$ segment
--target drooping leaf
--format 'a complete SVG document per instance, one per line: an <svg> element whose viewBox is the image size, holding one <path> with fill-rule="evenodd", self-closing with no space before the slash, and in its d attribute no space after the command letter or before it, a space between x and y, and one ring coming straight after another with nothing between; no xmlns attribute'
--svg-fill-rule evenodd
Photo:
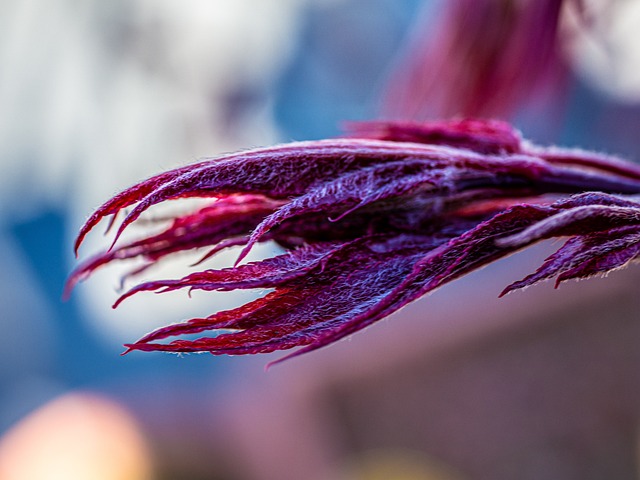
<svg viewBox="0 0 640 480"><path fill-rule="evenodd" d="M190 289L226 291L238 289L273 289L265 296L234 309L164 327L127 346L132 350L239 354L262 353L299 347L292 356L320 348L362 329L445 284L542 239L568 236L567 242L534 273L506 288L503 294L553 277L560 281L605 273L633 262L640 252L640 201L640 167L620 159L578 150L539 147L526 141L506 123L473 120L421 124L379 122L357 125L352 134L367 137L295 143L229 155L158 175L126 190L100 207L81 229L76 246L101 219L129 206L133 208L120 224L116 238L147 209L167 200L197 196L211 200L205 208L176 217L165 230L108 250L82 262L69 278L67 291L106 264L143 258L146 262L138 271L185 250L204 249L203 261L228 246L244 246L239 262L256 242L272 240L285 250L274 257L219 270L203 269L177 279L150 280L128 290L115 304L135 294ZM179 338L204 332L208 335L195 339Z"/></svg>

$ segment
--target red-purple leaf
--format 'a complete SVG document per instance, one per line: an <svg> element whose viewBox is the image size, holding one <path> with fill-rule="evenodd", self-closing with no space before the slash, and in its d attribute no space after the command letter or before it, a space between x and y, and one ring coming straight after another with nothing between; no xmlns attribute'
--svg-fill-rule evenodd
<svg viewBox="0 0 640 480"><path fill-rule="evenodd" d="M563 4L577 3L581 0L450 0L440 3L442 9L437 14L437 25L420 25L403 58L392 72L383 101L384 117L421 120L459 115L477 117L508 119L525 105L534 103L561 102L566 83L567 68L562 59L558 30ZM423 17L433 19L433 14Z"/></svg>
<svg viewBox="0 0 640 480"><path fill-rule="evenodd" d="M622 194L640 194L640 168L622 160L578 150L545 149L523 141L518 133L505 123L468 120L424 124L390 123L360 124L355 130L369 139L343 139L289 144L230 155L159 175L131 188L101 206L80 232L78 243L100 219L130 205L133 209L120 225L117 236L145 210L165 200L195 196L211 198L211 204L197 212L177 217L167 229L94 256L80 265L69 278L68 290L106 263L137 258L146 259L145 269L175 252L206 247L204 259L231 245L245 246L239 261L257 241L274 240L285 252L274 257L226 269L197 271L179 279L152 280L133 287L115 303L141 291L165 292L182 288L223 291L253 288L274 289L263 297L234 309L158 329L127 347L131 350L206 351L216 354L262 353L302 346L294 355L320 348L378 321L434 289L542 239L561 236L571 238L533 274L505 289L503 293L554 277L559 281L588 277L622 267L637 258L640 251L640 204L637 197ZM173 338L210 331L210 336L195 339Z"/></svg>
<svg viewBox="0 0 640 480"><path fill-rule="evenodd" d="M522 139L520 133L509 124L505 122L493 120L460 119L462 120L438 121L420 123L416 122L354 122L347 124L347 130L353 137L404 142L411 142L438 145L444 145L472 150L482 154L492 154L515 153L521 152Z"/></svg>

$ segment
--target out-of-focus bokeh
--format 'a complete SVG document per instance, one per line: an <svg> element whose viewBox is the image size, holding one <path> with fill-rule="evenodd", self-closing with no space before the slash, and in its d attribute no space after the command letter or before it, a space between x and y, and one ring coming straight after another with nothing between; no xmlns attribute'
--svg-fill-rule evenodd
<svg viewBox="0 0 640 480"><path fill-rule="evenodd" d="M136 353L121 357L121 345L158 326L229 307L250 298L224 294L142 294L112 311L121 272L111 268L79 287L65 304L60 299L65 278L74 264L71 247L74 234L93 208L119 190L158 171L220 153L283 141L322 138L339 134L341 121L375 118L391 72L421 30L435 30L448 1L390 0L5 0L0 3L0 417L0 479L346 479L640 479L640 329L637 267L600 279L563 286L556 292L547 284L497 300L501 288L535 268L554 245L543 245L462 279L349 340L264 371L263 366L278 356L246 357L179 356ZM570 71L559 108L519 112L515 122L535 141L603 150L640 161L640 78L634 66L640 50L640 9L637 1L584 1L588 14L578 19L571 10L561 16L562 56ZM95 232L81 251L83 257L106 245ZM178 258L168 275L175 275L192 259Z"/></svg>

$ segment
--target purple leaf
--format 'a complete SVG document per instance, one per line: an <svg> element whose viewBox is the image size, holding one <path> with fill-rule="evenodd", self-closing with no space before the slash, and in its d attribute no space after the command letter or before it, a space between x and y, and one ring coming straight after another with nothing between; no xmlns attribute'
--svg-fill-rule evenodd
<svg viewBox="0 0 640 480"><path fill-rule="evenodd" d="M439 121L419 123L415 122L355 122L347 124L347 131L354 137L403 142L411 142L438 145L447 145L452 147L468 149L483 154L520 153L522 140L520 133L509 124L505 122L494 120L488 120L460 119L462 120Z"/></svg>
<svg viewBox="0 0 640 480"><path fill-rule="evenodd" d="M423 124L387 123L360 124L352 131L366 137L297 143L239 153L167 172L128 189L99 208L80 231L77 245L100 219L131 205L133 209L120 225L117 236L143 212L158 203L177 198L200 196L212 199L208 207L175 218L165 230L96 255L81 263L68 280L67 291L106 264L138 258L146 259L145 269L178 251L207 248L203 261L228 246L244 246L239 261L256 242L273 240L285 250L277 256L220 270L195 271L179 279L152 280L133 287L115 302L145 291L165 292L184 288L222 291L257 288L274 289L261 298L234 309L158 329L127 347L131 350L186 352L205 351L215 354L251 354L300 347L292 356L323 347L382 319L425 294L468 273L547 237L570 237L534 274L507 287L502 294L554 277L558 282L601 274L627 265L640 254L640 202L631 194L640 194L640 168L622 160L579 150L540 148L521 139L519 133L505 123L466 120ZM192 340L178 337L204 332L209 334Z"/></svg>
<svg viewBox="0 0 640 480"><path fill-rule="evenodd" d="M564 4L579 4L580 0L451 0L440 3L442 11L436 12L438 21L435 25L420 24L401 61L391 73L383 101L384 117L418 120L459 115L490 118L509 118L525 105L539 105L554 100L556 104L562 102L561 94L565 91L568 68L564 63L561 53L562 35L558 34ZM433 19L430 11L424 18Z"/></svg>

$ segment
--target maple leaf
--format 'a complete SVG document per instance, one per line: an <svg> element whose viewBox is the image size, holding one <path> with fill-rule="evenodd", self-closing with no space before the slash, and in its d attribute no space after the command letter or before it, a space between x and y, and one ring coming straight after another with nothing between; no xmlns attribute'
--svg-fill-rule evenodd
<svg viewBox="0 0 640 480"><path fill-rule="evenodd" d="M118 228L113 247L82 262L69 277L66 292L97 269L114 262L143 257L148 262L131 276L179 251L205 248L207 258L230 246L243 246L235 267L195 272L182 278L153 280L137 285L122 295L115 304L143 291L166 292L185 288L212 291L262 288L271 292L240 307L158 329L128 346L128 350L252 354L299 347L292 355L308 352L341 339L393 313L414 300L459 277L543 239L568 236L568 241L533 274L507 287L502 294L554 277L561 281L598 275L627 265L640 254L640 200L640 168L621 159L582 150L538 147L522 139L521 134L504 122L473 120L423 123L362 123L352 125L350 138L293 143L227 155L159 174L123 191L97 209L81 229L76 242L76 251L89 231L104 218L131 206ZM118 236L150 208L159 203L186 197L209 198L207 207L175 217L165 230L119 246ZM239 263L255 244L272 240L284 249L282 254L259 261ZM210 332L197 339L182 339L180 335Z"/></svg>

